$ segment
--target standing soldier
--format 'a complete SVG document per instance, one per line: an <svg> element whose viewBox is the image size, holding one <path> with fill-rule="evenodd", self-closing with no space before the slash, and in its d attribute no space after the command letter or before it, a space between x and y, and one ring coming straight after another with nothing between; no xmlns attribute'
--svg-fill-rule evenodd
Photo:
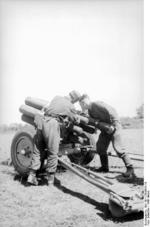
<svg viewBox="0 0 150 227"><path fill-rule="evenodd" d="M127 170L124 174L123 172L124 177L129 177L129 178L134 176L134 172L133 165L131 162L130 158L126 152L124 146L123 148L122 139L121 124L118 115L115 110L115 109L108 105L103 102L97 101L92 103L88 95L85 94L81 96L80 103L81 107L84 111L88 110L88 113L90 117L89 122L89 124L93 124L93 125L101 130L97 143L97 153L99 154L101 163L101 167L96 171L101 172L108 172L109 170L108 159L107 150L110 143L111 141L113 146L113 147L116 152L118 155L123 161L127 169Z"/></svg>
<svg viewBox="0 0 150 227"><path fill-rule="evenodd" d="M79 92L75 91L71 91L68 96L63 97L61 96L57 96L51 101L50 105L45 108L44 109L44 116L42 116L36 115L35 118L34 122L35 122L37 128L36 133L34 139L34 148L30 170L28 177L27 182L32 185L38 185L38 182L36 177L36 173L38 169L40 169L44 154L45 147L46 147L48 151L47 156L47 164L46 168L47 178L48 184L53 184L58 162L58 158L57 155L59 150L60 138L63 138L64 135L70 122L74 122L76 119L76 111L73 104L78 101L81 96L80 96Z"/></svg>

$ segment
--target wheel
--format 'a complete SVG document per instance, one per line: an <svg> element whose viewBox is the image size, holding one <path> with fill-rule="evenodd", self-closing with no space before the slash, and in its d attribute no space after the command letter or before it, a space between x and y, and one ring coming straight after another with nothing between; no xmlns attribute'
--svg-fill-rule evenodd
<svg viewBox="0 0 150 227"><path fill-rule="evenodd" d="M74 164L86 165L92 161L95 155L93 152L87 151L88 152L83 151L85 152L81 152L76 154L72 154L68 155L69 158L71 162L76 163ZM90 134L86 133L86 136L84 137L88 138L87 142L82 146L87 145L91 145L95 148L96 143L94 137Z"/></svg>
<svg viewBox="0 0 150 227"><path fill-rule="evenodd" d="M11 155L12 163L14 167L19 174L23 176L27 175L29 171L29 167L31 163L33 151L34 145L33 140L34 134L30 132L22 131L20 131L16 133L13 139L11 146Z"/></svg>

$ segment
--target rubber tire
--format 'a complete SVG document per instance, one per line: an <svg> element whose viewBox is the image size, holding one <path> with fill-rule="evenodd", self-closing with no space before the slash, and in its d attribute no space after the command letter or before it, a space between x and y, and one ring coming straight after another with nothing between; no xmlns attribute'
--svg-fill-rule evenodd
<svg viewBox="0 0 150 227"><path fill-rule="evenodd" d="M33 139L34 135L34 133L33 132L29 132L22 130L20 131L18 131L15 135L12 141L11 146L11 157L12 163L15 169L20 175L25 176L28 174L29 170L29 164L28 166L24 166L18 159L17 156L17 152L18 144L21 139L21 138L25 138L29 140L30 141L31 149L31 158L32 160L32 155L34 147Z"/></svg>
<svg viewBox="0 0 150 227"><path fill-rule="evenodd" d="M17 145L19 141L22 137L24 137L28 138L32 145L32 151L33 153L34 142L33 144L34 131L27 131L24 130L17 132L14 137L12 141L11 148L11 157L12 163L15 169L20 175L24 176L28 175L29 170L29 166L26 166L26 167L19 162L16 155L17 149ZM79 154L72 154L68 155L68 159L69 158L71 162L82 165L86 165L92 161L95 155L95 154L89 151L90 152ZM95 146L95 141L92 135L87 133L86 134L89 139L89 143L84 145L91 145Z"/></svg>
<svg viewBox="0 0 150 227"><path fill-rule="evenodd" d="M68 157L70 160L72 162L76 164L82 165L86 165L90 163L93 159L95 155L96 154L89 151L86 153L72 154L68 155ZM88 136L89 142L86 144L84 145L90 145L94 146L94 149L96 149L96 143L94 138L93 135L92 135L88 133L86 133L87 138Z"/></svg>

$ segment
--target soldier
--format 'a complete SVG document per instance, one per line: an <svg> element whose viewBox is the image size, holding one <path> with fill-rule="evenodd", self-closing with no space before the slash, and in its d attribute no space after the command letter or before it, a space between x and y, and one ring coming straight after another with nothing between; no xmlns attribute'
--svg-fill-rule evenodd
<svg viewBox="0 0 150 227"><path fill-rule="evenodd" d="M45 145L48 151L47 156L47 165L46 167L47 181L49 185L54 183L54 180L57 167L58 161L57 155L59 150L60 139L64 137L65 136L65 132L68 128L70 122L74 122L76 119L76 111L73 104L79 100L81 96L78 92L74 90L70 92L68 96L62 97L63 96L58 96L54 97L50 104L45 108L43 109L44 113L43 117L36 115L34 121L37 127L36 133L34 139L34 149L30 170L28 177L27 182L32 185L38 185L38 182L36 177L36 173L39 168L40 170L41 164L43 160Z"/></svg>
<svg viewBox="0 0 150 227"><path fill-rule="evenodd" d="M97 101L92 103L88 95L84 94L80 99L80 103L81 107L84 111L88 110L88 113L91 118L89 120L89 124L92 124L101 130L96 146L97 146L97 151L100 157L101 165L101 167L96 171L101 172L108 172L109 170L108 159L107 150L110 143L111 141L113 146L113 147L116 152L118 155L123 161L127 169L127 170L124 174L123 172L124 177L133 177L134 173L133 165L128 155L125 151L125 149L123 146L122 141L121 124L118 115L115 110L115 109L103 102Z"/></svg>

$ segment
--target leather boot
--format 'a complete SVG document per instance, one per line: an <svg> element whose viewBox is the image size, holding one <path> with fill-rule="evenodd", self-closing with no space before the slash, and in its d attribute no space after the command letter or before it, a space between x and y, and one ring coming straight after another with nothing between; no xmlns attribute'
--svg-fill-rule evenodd
<svg viewBox="0 0 150 227"><path fill-rule="evenodd" d="M127 169L125 173L123 173L123 176L128 178L132 178L136 175L134 173L134 169L131 165L130 167L127 167Z"/></svg>
<svg viewBox="0 0 150 227"><path fill-rule="evenodd" d="M38 184L38 182L36 176L36 171L31 170L29 173L27 180L27 182L29 185L33 185L37 186Z"/></svg>
<svg viewBox="0 0 150 227"><path fill-rule="evenodd" d="M103 155L98 155L100 156L101 166L98 170L97 168L97 172L105 172L103 173L109 172L108 162L108 158L107 154Z"/></svg>
<svg viewBox="0 0 150 227"><path fill-rule="evenodd" d="M121 157L127 169L125 173L123 173L123 176L129 178L130 178L134 177L135 173L134 175L134 170L133 165L129 156L127 155L129 154L123 153L125 154L121 155Z"/></svg>
<svg viewBox="0 0 150 227"><path fill-rule="evenodd" d="M55 173L47 173L47 184L50 185L54 185L55 177Z"/></svg>

